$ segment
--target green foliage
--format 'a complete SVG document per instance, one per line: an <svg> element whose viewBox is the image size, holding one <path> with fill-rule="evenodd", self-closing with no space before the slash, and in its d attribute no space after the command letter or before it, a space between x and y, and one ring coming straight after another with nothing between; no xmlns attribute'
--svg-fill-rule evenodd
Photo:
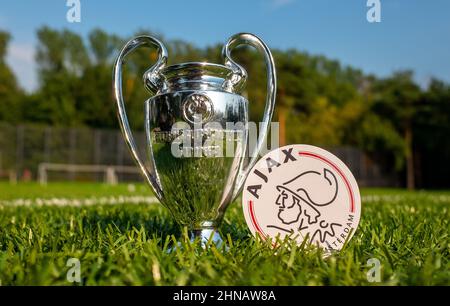
<svg viewBox="0 0 450 306"><path fill-rule="evenodd" d="M11 37L7 32L0 31L0 121L17 122L21 116L21 99L23 98L23 94L19 88L15 77L12 71L8 66L5 60L8 43Z"/></svg>
<svg viewBox="0 0 450 306"><path fill-rule="evenodd" d="M409 121L413 120L414 115L417 109L417 105L420 101L421 97L421 91L417 84L414 83L413 79L413 73L410 71L396 72L392 77L377 81L374 85L374 97L373 108L376 113L378 113L384 117L390 117L393 123L400 129L405 128Z"/></svg>
<svg viewBox="0 0 450 306"><path fill-rule="evenodd" d="M122 45L122 41L119 37L115 35L111 35L100 29L95 29L90 32L89 36L90 50L92 51L94 60L96 64L102 66L106 66L113 61L112 55L116 53Z"/></svg>
<svg viewBox="0 0 450 306"><path fill-rule="evenodd" d="M449 185L448 180L450 168L445 166L450 159L450 141L447 139L450 134L450 85L434 79L431 81L427 91L423 96L422 102L416 113L414 124L415 142L415 148L421 158L422 166L422 185L428 188L432 186L444 188Z"/></svg>
<svg viewBox="0 0 450 306"><path fill-rule="evenodd" d="M376 153L383 149L384 156L389 159L393 160L396 170L400 170L404 165L404 158L407 150L404 140L395 129L390 121L386 119L376 115L371 112L366 112L360 120L358 127L354 132L354 136L355 142L361 144L367 152Z"/></svg>
<svg viewBox="0 0 450 306"><path fill-rule="evenodd" d="M320 253L307 247L286 243L275 249L268 243L256 239L248 232L239 203L233 203L226 213L224 223L221 229L229 249L225 251L213 247L205 249L187 243L167 211L160 204L148 205L125 204L121 205L100 205L73 207L30 206L16 207L0 204L0 279L2 285L71 285L65 277L69 269L66 265L68 258L79 258L81 265L81 285L362 285L450 285L449 193L421 192L408 193L396 190L364 190L362 218L360 226L352 239L342 252L325 259ZM44 187L33 184L10 186L3 183L0 187L2 199L12 200L18 193L29 199L68 196L76 198L95 196L127 195L132 194L123 184L116 187L102 185L72 184L52 184ZM366 266L369 258L377 258L381 264L381 283L368 283L366 276L371 266ZM135 194L148 194L145 186L139 185ZM169 252L180 241L182 246Z"/></svg>
<svg viewBox="0 0 450 306"><path fill-rule="evenodd" d="M324 146L355 146L375 157L383 156L383 168L400 173L404 171L407 158L411 163L413 151L417 169L418 185L425 185L424 181L434 180L431 170L424 169L424 165L434 168L437 163L430 163L429 159L443 161L450 159L450 147L445 144L450 126L449 113L449 85L437 80L432 81L428 89L422 89L414 82L412 71L398 72L387 78L376 78L351 67L342 66L338 61L290 49L285 51L273 50L277 71L278 86L276 111L274 121L281 117L286 123L286 143L307 143ZM0 120L14 123L29 122L66 126L87 126L97 128L118 128L111 88L111 74L113 61L127 39L98 29L91 30L87 39L68 29L56 30L44 26L37 31L38 44L36 57L40 86L35 93L25 94L18 88L15 78L4 59L9 39L9 33L0 32ZM156 50L143 49L138 51L129 57L124 70L123 86L129 121L134 129L143 130L143 102L153 95L144 89L141 76L157 59ZM259 123L264 107L266 89L265 68L262 56L250 48L244 47L233 51L233 58L247 70L249 77L244 94L250 100L250 119ZM185 41L165 39L159 34L139 29L134 35L143 34L153 35L164 41L169 52L169 64L191 61L206 61L223 64L221 53L222 44L201 49ZM441 168L435 181L442 185L450 171ZM424 172L426 177L419 179Z"/></svg>
<svg viewBox="0 0 450 306"><path fill-rule="evenodd" d="M10 38L11 38L9 33L2 31L0 31L0 60L3 62L5 58L7 51L8 41L9 43Z"/></svg>

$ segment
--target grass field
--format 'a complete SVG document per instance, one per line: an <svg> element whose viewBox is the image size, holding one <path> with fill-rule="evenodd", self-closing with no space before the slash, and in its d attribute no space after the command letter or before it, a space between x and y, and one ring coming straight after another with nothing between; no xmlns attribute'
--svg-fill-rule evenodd
<svg viewBox="0 0 450 306"><path fill-rule="evenodd" d="M146 186L55 183L43 187L33 183L13 185L0 182L0 280L2 285L73 285L65 278L71 266L65 266L69 258L79 258L82 285L446 285L450 285L450 227L449 222L450 192L407 192L399 190L363 189L363 206L360 226L354 237L341 253L325 259L317 252L287 244L275 249L251 236L246 226L239 203L233 203L228 210L221 230L228 243L227 253L212 247L206 250L187 244L173 252L166 252L181 233L165 209L159 204L123 203L132 197L152 199L152 195ZM381 262L381 283L368 282L366 275L370 268L366 263L372 257Z"/></svg>

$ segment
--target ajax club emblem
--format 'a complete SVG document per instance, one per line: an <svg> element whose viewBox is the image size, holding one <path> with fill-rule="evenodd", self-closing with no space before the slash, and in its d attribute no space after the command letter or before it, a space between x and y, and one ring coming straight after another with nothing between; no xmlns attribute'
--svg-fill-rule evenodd
<svg viewBox="0 0 450 306"><path fill-rule="evenodd" d="M243 192L243 209L247 224L254 235L258 234L263 238L283 239L287 236L296 240L300 245L307 237L310 242L323 248L328 252L339 251L355 232L359 222L361 209L359 189L353 176L344 163L331 153L320 148L308 145L290 145L272 151L258 161L250 173L246 181Z"/></svg>

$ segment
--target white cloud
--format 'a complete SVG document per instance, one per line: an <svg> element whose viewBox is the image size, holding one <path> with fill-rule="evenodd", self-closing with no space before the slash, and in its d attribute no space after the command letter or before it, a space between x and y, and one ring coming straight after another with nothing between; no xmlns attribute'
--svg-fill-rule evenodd
<svg viewBox="0 0 450 306"><path fill-rule="evenodd" d="M13 70L18 80L20 85L26 90L30 92L36 89L37 85L36 66L34 58L35 54L35 49L32 45L28 44L20 44L11 42L8 49L7 60L8 63Z"/></svg>

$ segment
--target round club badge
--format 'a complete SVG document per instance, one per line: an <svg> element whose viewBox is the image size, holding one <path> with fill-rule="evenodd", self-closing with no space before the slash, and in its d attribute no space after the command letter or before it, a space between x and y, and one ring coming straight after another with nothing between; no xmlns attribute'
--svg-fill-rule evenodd
<svg viewBox="0 0 450 306"><path fill-rule="evenodd" d="M361 203L359 189L355 179L350 171L342 161L329 152L317 147L308 145L288 145L269 152L256 163L246 180L242 196L244 213L247 224L254 235L259 234L262 238L284 239L287 235L301 244L307 236L310 242L324 249L326 253L340 250L346 242L352 237L359 223L361 210Z"/></svg>

